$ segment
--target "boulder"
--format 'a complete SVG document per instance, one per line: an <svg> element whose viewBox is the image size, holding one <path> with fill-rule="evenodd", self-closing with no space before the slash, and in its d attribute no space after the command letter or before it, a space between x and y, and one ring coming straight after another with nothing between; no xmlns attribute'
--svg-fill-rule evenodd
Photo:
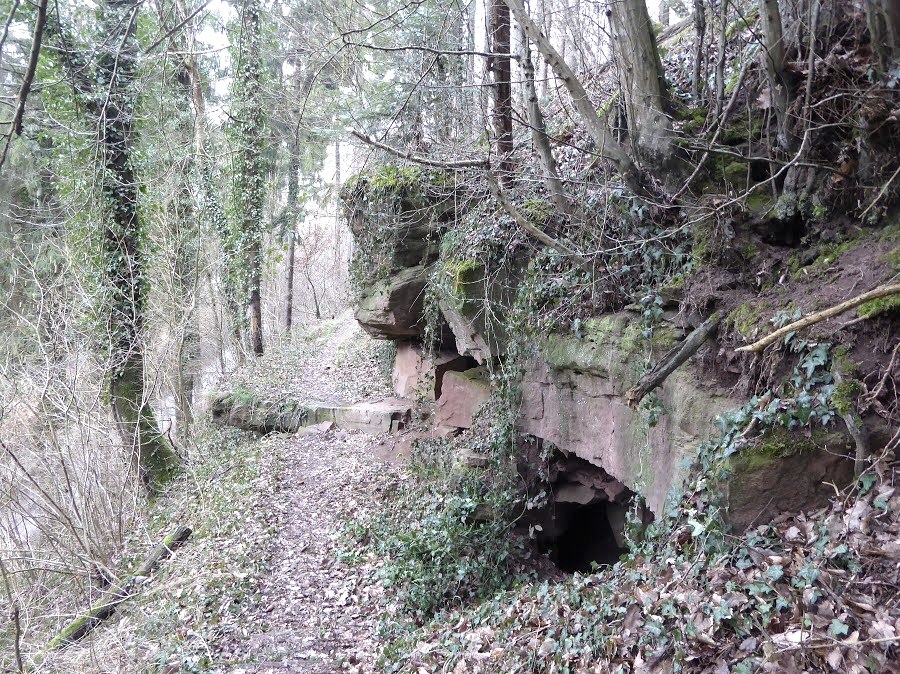
<svg viewBox="0 0 900 674"><path fill-rule="evenodd" d="M446 262L439 271L443 282L439 284L442 294L439 303L440 310L455 340L457 353L475 358L481 364L502 354L508 339L501 307L513 306L519 282L514 265L509 265L489 274L481 263L471 260Z"/></svg>
<svg viewBox="0 0 900 674"><path fill-rule="evenodd" d="M479 367L460 372L447 372L444 377L441 395L437 402L435 412L435 425L439 427L471 428L475 413L490 398L490 384L489 375L486 368Z"/></svg>
<svg viewBox="0 0 900 674"><path fill-rule="evenodd" d="M809 435L799 431L790 432L783 428L774 428L767 431L751 445L729 459L732 476L728 482L728 519L734 531L741 532L755 525L768 523L779 513L814 509L826 506L834 495L833 485L842 488L853 480L853 461L848 458L854 454L854 445L846 433L816 427Z"/></svg>
<svg viewBox="0 0 900 674"><path fill-rule="evenodd" d="M378 401L353 405L317 402L302 402L294 400L270 400L243 392L214 395L211 405L212 421L218 425L229 426L262 433L326 432L333 426L343 429L377 433L395 432L404 428L409 424L412 414L412 403L407 400L389 398Z"/></svg>
<svg viewBox="0 0 900 674"><path fill-rule="evenodd" d="M465 371L473 366L472 360L451 351L442 351L430 356L422 347L416 344L406 342L398 344L392 377L395 395L404 398L414 398L435 401L441 394L444 376L449 371Z"/></svg>
<svg viewBox="0 0 900 674"><path fill-rule="evenodd" d="M423 311L424 292L429 274L429 267L421 265L400 270L389 278L376 283L372 289L364 294L355 313L355 318L367 333L378 339L399 339L422 336L424 330Z"/></svg>

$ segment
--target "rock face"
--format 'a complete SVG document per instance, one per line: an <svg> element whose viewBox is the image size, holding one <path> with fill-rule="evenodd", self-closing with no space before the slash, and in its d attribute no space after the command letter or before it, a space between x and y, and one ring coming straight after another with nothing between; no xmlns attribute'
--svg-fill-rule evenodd
<svg viewBox="0 0 900 674"><path fill-rule="evenodd" d="M445 265L440 272L448 278L444 278L442 297L439 302L441 313L454 337L456 349L460 354L473 357L480 364L501 355L508 338L504 325L503 317L496 314L498 307L512 306L518 282L508 268L489 278L482 265L467 260Z"/></svg>
<svg viewBox="0 0 900 674"><path fill-rule="evenodd" d="M693 455L699 443L715 434L714 420L717 414L734 405L734 401L700 387L687 369L676 371L658 391L665 413L651 423L650 413L644 409L632 410L625 402L625 393L640 377L647 361L639 334L626 315L620 314L589 322L584 338L553 336L545 341L538 356L531 360L522 387L522 405L519 422L522 430L602 468L614 478L646 498L649 507L656 514L662 514L667 493L685 478L683 460Z"/></svg>
<svg viewBox="0 0 900 674"><path fill-rule="evenodd" d="M420 265L401 270L387 280L378 282L367 294L363 296L355 313L355 318L368 333L377 339L398 339L422 336L424 328L423 319L423 299L429 271L428 267Z"/></svg>
<svg viewBox="0 0 900 674"><path fill-rule="evenodd" d="M848 435L817 429L808 437L798 434L790 434L782 429L776 429L757 439L755 444L730 459L733 476L728 485L729 520L736 531L743 531L752 526L769 522L777 513L824 507L834 495L833 488L824 483L830 483L843 487L853 479L853 464L847 457L852 455L854 450Z"/></svg>
<svg viewBox="0 0 900 674"><path fill-rule="evenodd" d="M652 345L645 343L635 316L621 312L583 323L578 335L552 335L545 337L528 364L521 386L520 430L543 446L550 445L599 469L607 482L592 474L563 476L555 483L555 504L561 508L615 508L636 493L644 497L651 512L660 515L671 492L685 481L689 463L702 442L719 438L715 417L741 403L697 378L689 363L679 368L636 410L626 405L626 392L677 340L675 325L657 327ZM457 353L443 353L431 362L411 345L400 345L393 375L396 394L436 399L434 436L446 437L472 425L474 413L490 397L490 383L483 368L462 370L474 360L482 364L502 357L509 341L503 307L513 306L528 261L507 264L490 275L478 260L439 260L438 240L454 217L452 201L441 191L447 184L416 175L410 183L401 172L365 184L391 184L391 197L379 211L368 197L351 202L351 224L357 239L368 242L375 230L389 233L371 245L373 267L390 272L387 279L372 283L361 301L355 317L372 336L405 342L420 337L424 330L423 299L430 276L435 273L438 306L446 325L437 326L443 339L448 327ZM734 459L734 475L729 486L731 521L738 529L780 510L817 503L824 479L845 480L848 464L827 454L837 441L831 441L828 450L821 444L797 454L781 453L778 460Z"/></svg>
<svg viewBox="0 0 900 674"><path fill-rule="evenodd" d="M398 345L392 377L394 392L400 398L435 400L441 395L444 376L448 372L461 372L471 368L475 364L472 359L461 356L455 352L441 351L430 357L419 345L406 342Z"/></svg>
<svg viewBox="0 0 900 674"><path fill-rule="evenodd" d="M437 401L435 415L435 422L438 427L471 428L475 412L490 398L490 383L487 368L480 367L460 372L448 372L444 375L441 396Z"/></svg>
<svg viewBox="0 0 900 674"><path fill-rule="evenodd" d="M623 313L588 322L583 338L556 336L545 339L539 354L531 361L522 386L523 395L519 423L522 430L596 466L646 499L649 509L658 516L664 511L666 499L685 480L688 465L702 442L720 438L714 419L725 411L739 407L739 402L698 382L688 365L671 374L656 392L661 406L657 419L645 408L634 410L625 403L625 393L640 378L648 361L654 362L669 345L665 336L653 346L648 360L636 326ZM739 531L781 512L823 505L834 491L823 483L846 484L852 477L852 463L845 458L851 452L846 434L819 430L809 438L776 432L774 440L765 439L731 459L732 476L728 483L729 522ZM574 480L575 486L563 496L577 502L586 498L585 481Z"/></svg>

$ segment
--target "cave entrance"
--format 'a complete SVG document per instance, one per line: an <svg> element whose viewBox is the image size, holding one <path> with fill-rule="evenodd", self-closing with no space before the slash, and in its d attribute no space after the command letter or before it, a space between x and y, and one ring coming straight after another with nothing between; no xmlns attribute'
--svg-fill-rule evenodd
<svg viewBox="0 0 900 674"><path fill-rule="evenodd" d="M634 502L635 493L597 464L560 449L533 436L521 436L520 441L520 472L530 493L545 493L546 499L542 505L528 510L522 523L534 536L539 551L547 555L559 571L590 573L595 565L612 565L627 551L625 537L626 513ZM648 510L641 514L645 524L653 520Z"/></svg>
<svg viewBox="0 0 900 674"><path fill-rule="evenodd" d="M577 572L588 573L592 571L594 565L610 565L615 563L626 550L624 546L624 506L619 504L603 501L584 505L560 503L555 504L556 535L548 542L550 555L560 570L571 573Z"/></svg>

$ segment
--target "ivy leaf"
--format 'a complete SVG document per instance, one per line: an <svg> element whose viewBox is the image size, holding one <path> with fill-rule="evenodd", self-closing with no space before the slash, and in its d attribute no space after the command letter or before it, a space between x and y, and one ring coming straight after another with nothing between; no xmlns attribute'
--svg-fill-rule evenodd
<svg viewBox="0 0 900 674"><path fill-rule="evenodd" d="M848 635L849 631L849 626L840 620L836 618L831 621L829 628L829 633L836 637Z"/></svg>

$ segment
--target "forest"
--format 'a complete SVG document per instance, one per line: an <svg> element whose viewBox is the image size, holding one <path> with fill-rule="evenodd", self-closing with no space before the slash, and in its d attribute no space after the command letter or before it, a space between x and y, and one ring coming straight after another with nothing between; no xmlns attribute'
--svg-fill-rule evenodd
<svg viewBox="0 0 900 674"><path fill-rule="evenodd" d="M0 672L403 672L704 673L900 671L900 69L900 3L893 0L47 0L0 1Z"/></svg>

